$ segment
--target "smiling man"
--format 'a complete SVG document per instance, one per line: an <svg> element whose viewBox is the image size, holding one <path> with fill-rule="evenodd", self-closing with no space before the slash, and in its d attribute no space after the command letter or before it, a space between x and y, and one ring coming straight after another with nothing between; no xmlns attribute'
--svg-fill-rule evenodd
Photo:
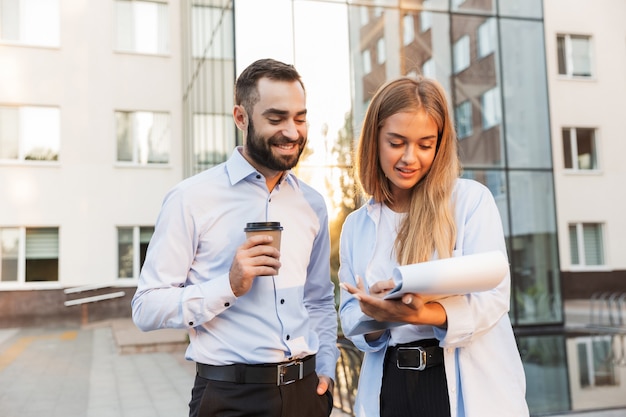
<svg viewBox="0 0 626 417"><path fill-rule="evenodd" d="M191 339L185 357L196 363L197 374L189 405L191 417L203 417L224 415L285 417L289 416L326 417L332 410L332 387L338 351L336 345L337 323L329 261L330 247L327 210L322 196L300 180L290 171L297 163L307 141L306 94L300 76L293 66L270 59L255 61L243 71L235 84L234 122L244 134L244 146L235 149L228 161L183 181L172 189L165 197L148 250L132 305L134 323L144 331L166 328L187 328ZM246 238L244 227L251 222L280 222L283 227L280 250L270 245L272 237L266 234Z"/></svg>

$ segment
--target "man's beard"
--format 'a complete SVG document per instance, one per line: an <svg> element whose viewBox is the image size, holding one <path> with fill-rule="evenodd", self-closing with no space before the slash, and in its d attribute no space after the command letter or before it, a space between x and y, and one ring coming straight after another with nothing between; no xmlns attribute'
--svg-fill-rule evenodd
<svg viewBox="0 0 626 417"><path fill-rule="evenodd" d="M303 151L307 139L301 136L298 140L294 141L287 138L282 135L278 134L269 138L260 137L256 134L252 121L249 122L247 136L245 147L248 155L258 164L274 171L286 171L296 166ZM294 143L299 147L298 153L294 155L274 155L273 150L273 145L290 144Z"/></svg>

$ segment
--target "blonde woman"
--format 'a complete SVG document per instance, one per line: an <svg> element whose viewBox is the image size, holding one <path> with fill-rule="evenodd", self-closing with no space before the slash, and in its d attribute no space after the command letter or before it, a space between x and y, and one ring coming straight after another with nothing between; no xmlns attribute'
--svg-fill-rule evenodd
<svg viewBox="0 0 626 417"><path fill-rule="evenodd" d="M444 90L436 81L422 78L402 77L383 85L374 96L365 115L356 156L356 173L363 191L371 199L346 219L341 234L339 275L342 287L340 317L344 329L352 328L363 313L378 320L405 323L400 326L351 337L352 342L365 353L355 406L357 417L379 417L411 416L442 417L529 416L525 395L525 377L509 318L510 273L493 290L461 295L430 301L418 294L406 294L399 300L385 300L381 297L393 287L392 271L395 266L497 250L507 255L502 225L493 197L487 188L475 181L459 178L460 169L455 134Z"/></svg>

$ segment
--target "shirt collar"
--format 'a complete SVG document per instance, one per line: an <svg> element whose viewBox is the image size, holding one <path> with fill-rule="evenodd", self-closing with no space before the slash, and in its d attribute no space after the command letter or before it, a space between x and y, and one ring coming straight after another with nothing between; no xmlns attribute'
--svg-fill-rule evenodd
<svg viewBox="0 0 626 417"><path fill-rule="evenodd" d="M260 174L242 155L242 147L238 146L233 151L230 158L226 162L226 170L232 186L234 185L250 176ZM298 180L291 170L288 170L278 184L281 184L285 181L293 187L295 188L299 186Z"/></svg>

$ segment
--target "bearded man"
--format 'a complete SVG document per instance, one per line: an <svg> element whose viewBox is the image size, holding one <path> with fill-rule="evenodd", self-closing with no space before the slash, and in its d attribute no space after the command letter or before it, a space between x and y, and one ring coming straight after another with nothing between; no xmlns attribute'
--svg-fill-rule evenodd
<svg viewBox="0 0 626 417"><path fill-rule="evenodd" d="M195 362L197 371L189 405L189 417L229 416L328 417L332 409L332 389L338 351L336 345L337 324L333 286L330 276L330 245L327 210L323 197L290 171L297 163L307 141L306 94L300 75L293 66L271 59L261 59L248 66L237 79L235 89L234 123L243 133L245 146L236 148L227 161L181 182L165 195L131 306L134 323L143 331L167 328L188 329L190 341L185 358ZM271 245L273 236L261 234L247 238L243 228L251 222L280 222L282 230L280 251Z"/></svg>

